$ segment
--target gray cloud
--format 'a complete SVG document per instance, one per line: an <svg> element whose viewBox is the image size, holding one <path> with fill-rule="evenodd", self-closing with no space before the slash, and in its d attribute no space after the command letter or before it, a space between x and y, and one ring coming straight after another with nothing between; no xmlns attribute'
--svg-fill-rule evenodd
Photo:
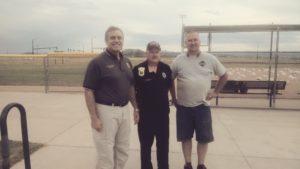
<svg viewBox="0 0 300 169"><path fill-rule="evenodd" d="M36 42L39 46L59 46L60 49L65 50L68 48L83 49L81 48L90 49L90 44L91 38L94 38L95 46L100 47L104 46L103 35L106 28L111 25L117 25L124 29L125 35L125 48L139 48L143 49L147 42L151 40L159 41L165 50L180 50L181 22L178 15L184 13L188 16L185 20L185 25L207 25L211 22L213 25L226 24L250 24L285 23L291 23L295 24L300 23L300 14L297 7L300 6L300 1L296 0L277 1L269 0L264 1L252 0L239 1L233 0L214 0L210 1L198 0L121 0L117 1L105 0L66 0L62 1L58 0L0 0L1 4L0 9L0 53L5 52L27 52L31 50L31 41L34 37ZM223 44L228 44L245 43L250 49L256 49L258 41L263 46L267 46L268 42L268 36L259 34L239 35L214 35L214 43L218 43L221 49ZM299 34L282 34L281 41L283 48L289 50L300 50L294 45L287 45L291 43L299 43L300 39Z"/></svg>

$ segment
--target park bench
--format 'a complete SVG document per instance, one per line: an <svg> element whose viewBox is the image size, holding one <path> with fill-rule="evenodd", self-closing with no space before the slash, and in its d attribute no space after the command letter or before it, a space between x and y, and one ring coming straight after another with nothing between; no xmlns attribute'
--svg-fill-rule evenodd
<svg viewBox="0 0 300 169"><path fill-rule="evenodd" d="M280 91L278 90L284 90L286 87L286 81L276 81L276 83L273 82L275 81L257 81L237 80L228 80L221 92L221 93L230 94L265 94L269 96L270 102L270 107L271 105L271 101L274 94L282 94L278 92ZM213 88L215 87L217 82L216 80L212 80L211 87ZM219 97L217 97L216 100L216 105L218 105ZM276 92L274 92L274 84L276 84L275 89L276 87ZM262 92L257 92L257 90L265 90Z"/></svg>

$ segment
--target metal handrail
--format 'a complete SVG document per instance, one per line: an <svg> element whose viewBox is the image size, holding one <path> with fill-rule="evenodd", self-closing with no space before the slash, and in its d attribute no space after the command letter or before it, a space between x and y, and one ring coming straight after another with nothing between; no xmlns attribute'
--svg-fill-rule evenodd
<svg viewBox="0 0 300 169"><path fill-rule="evenodd" d="M10 158L9 143L7 127L7 118L8 114L12 108L16 108L19 110L21 119L22 140L23 145L23 149L24 159L25 169L31 169L30 158L30 154L28 136L26 113L25 109L21 104L17 103L11 103L4 107L4 108L1 114L0 119L1 135L2 145L2 158L3 156L2 167L4 169L9 169L10 167L10 163L9 156Z"/></svg>

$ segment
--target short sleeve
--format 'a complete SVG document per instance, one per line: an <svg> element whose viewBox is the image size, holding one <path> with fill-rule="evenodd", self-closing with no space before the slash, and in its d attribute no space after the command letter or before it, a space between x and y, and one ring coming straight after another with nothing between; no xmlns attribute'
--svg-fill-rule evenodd
<svg viewBox="0 0 300 169"><path fill-rule="evenodd" d="M134 82L135 89L138 89L138 84L139 84L137 72L137 67L135 66L132 71L133 72Z"/></svg>
<svg viewBox="0 0 300 169"><path fill-rule="evenodd" d="M226 69L222 63L220 62L216 56L213 56L213 64L214 74L218 76L222 76L226 73Z"/></svg>
<svg viewBox="0 0 300 169"><path fill-rule="evenodd" d="M133 70L133 66L131 60L127 58L127 63L128 63L131 70Z"/></svg>
<svg viewBox="0 0 300 169"><path fill-rule="evenodd" d="M178 68L176 59L172 62L171 67L171 71L172 79L175 79L177 76L178 70L177 66Z"/></svg>
<svg viewBox="0 0 300 169"><path fill-rule="evenodd" d="M126 58L126 61L125 61L127 65L130 70L129 74L130 73L131 74L130 77L131 75L130 80L130 85L135 85L135 78L133 74L132 76L133 71L133 67L132 63L129 58Z"/></svg>
<svg viewBox="0 0 300 169"><path fill-rule="evenodd" d="M168 73L168 87L171 88L173 81L173 76L171 68L168 66L167 65Z"/></svg>
<svg viewBox="0 0 300 169"><path fill-rule="evenodd" d="M92 60L88 65L85 75L83 83L83 87L94 90L96 90L99 85L101 75L100 73L100 69L99 65L94 61L96 60Z"/></svg>

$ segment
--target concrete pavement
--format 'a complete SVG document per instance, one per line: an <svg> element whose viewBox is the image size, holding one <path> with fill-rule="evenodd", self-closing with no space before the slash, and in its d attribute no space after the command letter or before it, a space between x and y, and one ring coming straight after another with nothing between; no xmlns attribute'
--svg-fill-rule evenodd
<svg viewBox="0 0 300 169"><path fill-rule="evenodd" d="M207 165L209 169L280 169L284 168L291 169L300 169L300 111L272 110L234 109L216 108L213 109L214 132L216 141L210 144L207 160ZM14 102L18 102L24 105L27 111L29 130L29 138L31 142L45 143L45 147L31 155L32 169L81 169L94 168L95 164L95 151L91 135L88 113L84 101L83 95L79 93L72 93L68 94L60 93L52 93L6 92L0 91L0 108L2 109L7 103ZM181 146L176 140L175 113L174 107L172 107L170 117L170 169L182 169L184 162L181 152ZM137 135L136 126L132 125L130 156L126 169L139 169L139 144ZM9 115L8 123L9 125L9 138L19 140L21 139L19 119L19 115L14 112ZM12 167L12 169L22 169L24 165L21 162ZM193 163L196 164L196 150L194 145ZM156 164L155 149L153 146L153 157L154 167Z"/></svg>

